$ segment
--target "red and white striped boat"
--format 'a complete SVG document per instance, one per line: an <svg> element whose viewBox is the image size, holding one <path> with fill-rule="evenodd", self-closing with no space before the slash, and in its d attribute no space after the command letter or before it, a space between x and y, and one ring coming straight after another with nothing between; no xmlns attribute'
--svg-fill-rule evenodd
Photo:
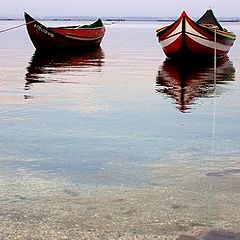
<svg viewBox="0 0 240 240"><path fill-rule="evenodd" d="M172 24L157 30L157 36L159 41L162 46L163 50L167 57L172 58L193 56L197 55L202 57L211 56L216 52L216 57L221 57L227 55L234 42L236 38L236 35L222 28L211 10L207 10L205 14L196 22L189 18L185 11L183 11L180 17Z"/></svg>

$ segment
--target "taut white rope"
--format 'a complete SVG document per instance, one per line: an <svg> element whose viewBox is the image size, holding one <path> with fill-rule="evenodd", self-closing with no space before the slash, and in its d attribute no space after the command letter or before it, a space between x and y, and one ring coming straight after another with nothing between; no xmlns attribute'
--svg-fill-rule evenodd
<svg viewBox="0 0 240 240"><path fill-rule="evenodd" d="M13 30L20 27L27 25L35 21L36 20L33 20L27 23L25 23L11 27L6 29L0 30L0 33L3 33L8 31Z"/></svg>

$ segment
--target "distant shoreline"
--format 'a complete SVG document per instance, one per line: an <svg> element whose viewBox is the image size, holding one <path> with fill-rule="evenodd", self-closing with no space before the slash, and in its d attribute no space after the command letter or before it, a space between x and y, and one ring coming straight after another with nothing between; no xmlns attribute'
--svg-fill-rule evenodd
<svg viewBox="0 0 240 240"><path fill-rule="evenodd" d="M172 17L167 18L165 17L163 18L151 17L107 17L102 17L100 18L104 21L113 21L122 22L126 21L139 22L172 22L176 20L178 18L176 17ZM92 21L99 17L35 17L39 20L44 21ZM24 18L12 17L0 17L0 21L17 21L24 20ZM219 18L218 21L221 22L240 22L240 18Z"/></svg>

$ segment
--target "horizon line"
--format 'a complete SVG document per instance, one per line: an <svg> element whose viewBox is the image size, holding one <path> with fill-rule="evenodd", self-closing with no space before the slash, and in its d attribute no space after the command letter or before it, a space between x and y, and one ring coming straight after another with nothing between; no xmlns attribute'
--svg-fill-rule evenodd
<svg viewBox="0 0 240 240"><path fill-rule="evenodd" d="M171 17L164 16L162 17L139 16L119 16L115 17L109 16L100 16L102 17L96 16L55 16L57 15L53 16L48 15L50 16L38 16L36 17L37 19L45 21L45 20L50 21L80 21L95 20L96 18L100 18L105 21L147 21L145 20L152 21L175 21L178 17L171 16ZM218 21L221 22L240 22L240 17L218 17ZM21 17L17 16L0 16L0 20L2 21L7 20L9 21L14 20L24 20L24 16ZM193 17L193 19L199 19L194 17Z"/></svg>

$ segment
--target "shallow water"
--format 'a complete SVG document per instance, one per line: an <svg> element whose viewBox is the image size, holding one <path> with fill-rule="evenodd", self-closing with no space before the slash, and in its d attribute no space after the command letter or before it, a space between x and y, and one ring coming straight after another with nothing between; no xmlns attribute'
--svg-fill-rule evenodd
<svg viewBox="0 0 240 240"><path fill-rule="evenodd" d="M148 214L157 211L163 222L156 235L167 234L171 236L190 230L197 226L214 226L229 229L240 229L238 207L240 203L239 195L240 141L240 110L239 103L240 91L239 58L240 46L238 39L230 52L228 58L218 63L216 87L213 83L213 64L186 63L177 66L166 60L155 36L155 29L165 23L151 22L120 22L112 25L106 25L107 32L100 49L92 52L68 55L60 53L56 56L43 56L36 54L24 28L1 34L0 43L0 67L1 71L0 92L0 122L1 126L0 145L0 183L2 190L0 206L4 213L1 218L6 230L0 229L4 237L13 236L11 226L23 226L27 223L21 217L29 211L29 204L38 209L30 216L35 217L44 209L44 214L54 223L55 213L61 215L60 209L50 210L59 199L62 211L67 206L74 208L80 192L87 191L87 195L80 194L82 198L95 191L97 201L91 204L95 207L99 205L104 206L102 198L108 201L111 197L121 195L119 199L134 199L136 206L143 206L142 216L131 216L132 222L140 219L144 222L150 219ZM151 199L157 189L162 196L161 205L170 207L171 211L164 208L160 210L155 198ZM240 23L225 23L224 26L240 36ZM22 23L17 21L0 21L0 29ZM120 224L115 219L116 228L108 231L112 233L118 231L124 233L134 231L127 229L120 230ZM14 217L19 209L27 210L18 218ZM113 216L115 207L109 203L109 210ZM20 237L26 236L19 228L16 232ZM100 206L95 213L101 216L103 210ZM64 216L70 217L70 209L65 209ZM45 22L46 25L61 25L57 22ZM136 227L135 234L146 234ZM92 223L92 229L104 229ZM176 220L182 214L180 223ZM68 229L67 223L61 228ZM152 204L147 207L147 200ZM125 206L130 203L122 201ZM148 194L150 198L143 200ZM43 200L48 198L49 204ZM129 220L129 215L124 217ZM86 214L85 218L91 218Z"/></svg>

